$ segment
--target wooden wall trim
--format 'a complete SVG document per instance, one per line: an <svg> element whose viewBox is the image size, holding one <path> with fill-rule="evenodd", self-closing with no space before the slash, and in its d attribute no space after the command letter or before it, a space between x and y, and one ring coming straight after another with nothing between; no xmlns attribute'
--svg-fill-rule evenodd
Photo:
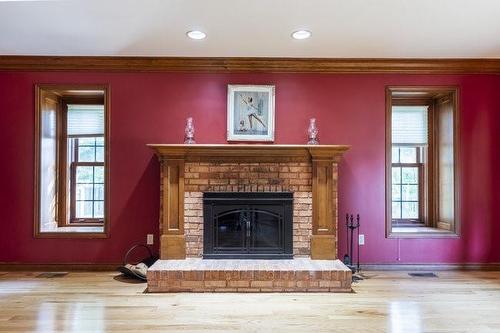
<svg viewBox="0 0 500 333"><path fill-rule="evenodd" d="M500 271L500 263L466 263L460 264L456 263L454 264L361 264L360 266L361 270L370 271Z"/></svg>
<svg viewBox="0 0 500 333"><path fill-rule="evenodd" d="M387 59L377 58L373 59L349 58L342 59L336 58L269 58L231 57L125 57L113 56L34 56L0 55L0 71L116 71L139 72L216 72L220 73L237 72L305 73L401 73L424 74L446 74L481 73L500 74L500 59Z"/></svg>
<svg viewBox="0 0 500 333"><path fill-rule="evenodd" d="M500 271L500 263L467 263L463 264L361 264L361 271L407 271ZM41 272L48 271L52 272L57 271L114 271L123 263L36 263L0 262L0 271L4 272L17 271L36 271Z"/></svg>
<svg viewBox="0 0 500 333"><path fill-rule="evenodd" d="M45 271L54 272L79 271L116 271L119 266L123 265L123 263L54 263L32 263L4 262L0 262L0 271L4 272L15 271L24 271L47 272Z"/></svg>

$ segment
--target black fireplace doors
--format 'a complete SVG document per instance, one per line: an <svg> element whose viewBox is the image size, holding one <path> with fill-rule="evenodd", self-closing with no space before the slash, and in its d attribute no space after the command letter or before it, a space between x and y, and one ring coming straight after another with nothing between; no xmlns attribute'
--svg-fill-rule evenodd
<svg viewBox="0 0 500 333"><path fill-rule="evenodd" d="M293 257L292 237L293 229L292 225L293 219L293 194L289 192L206 192L203 199L204 229L204 258L231 258L280 259Z"/></svg>

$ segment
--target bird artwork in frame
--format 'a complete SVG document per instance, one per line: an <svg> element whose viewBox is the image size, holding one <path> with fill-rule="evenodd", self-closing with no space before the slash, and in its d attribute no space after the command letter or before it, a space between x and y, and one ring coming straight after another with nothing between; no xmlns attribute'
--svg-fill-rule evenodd
<svg viewBox="0 0 500 333"><path fill-rule="evenodd" d="M227 118L227 141L234 141L273 142L274 138L275 104L275 86L271 85L228 85Z"/></svg>

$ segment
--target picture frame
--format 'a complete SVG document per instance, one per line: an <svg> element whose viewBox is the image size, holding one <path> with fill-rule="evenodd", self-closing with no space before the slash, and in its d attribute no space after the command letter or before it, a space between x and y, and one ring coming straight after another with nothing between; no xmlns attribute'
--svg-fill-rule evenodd
<svg viewBox="0 0 500 333"><path fill-rule="evenodd" d="M273 142L275 133L275 85L228 85L227 94L227 141Z"/></svg>

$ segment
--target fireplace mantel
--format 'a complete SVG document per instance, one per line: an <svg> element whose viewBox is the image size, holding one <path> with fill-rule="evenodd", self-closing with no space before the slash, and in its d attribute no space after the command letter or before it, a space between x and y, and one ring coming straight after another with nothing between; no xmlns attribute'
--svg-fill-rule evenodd
<svg viewBox="0 0 500 333"><path fill-rule="evenodd" d="M338 163L343 153L350 148L346 145L289 145L267 144L148 144L149 147L153 149L161 160L166 159L183 159L188 162L195 161L249 162L285 162L289 161L300 162L306 162L312 159L325 160L330 160Z"/></svg>
<svg viewBox="0 0 500 333"><path fill-rule="evenodd" d="M305 163L310 164L312 171L312 233L310 241L311 259L336 259L337 223L337 165L345 151L350 147L346 145L286 145L264 144L151 144L147 145L154 150L161 164L161 174L160 255L161 259L186 259L186 240L184 227L185 163L195 162L228 163Z"/></svg>

